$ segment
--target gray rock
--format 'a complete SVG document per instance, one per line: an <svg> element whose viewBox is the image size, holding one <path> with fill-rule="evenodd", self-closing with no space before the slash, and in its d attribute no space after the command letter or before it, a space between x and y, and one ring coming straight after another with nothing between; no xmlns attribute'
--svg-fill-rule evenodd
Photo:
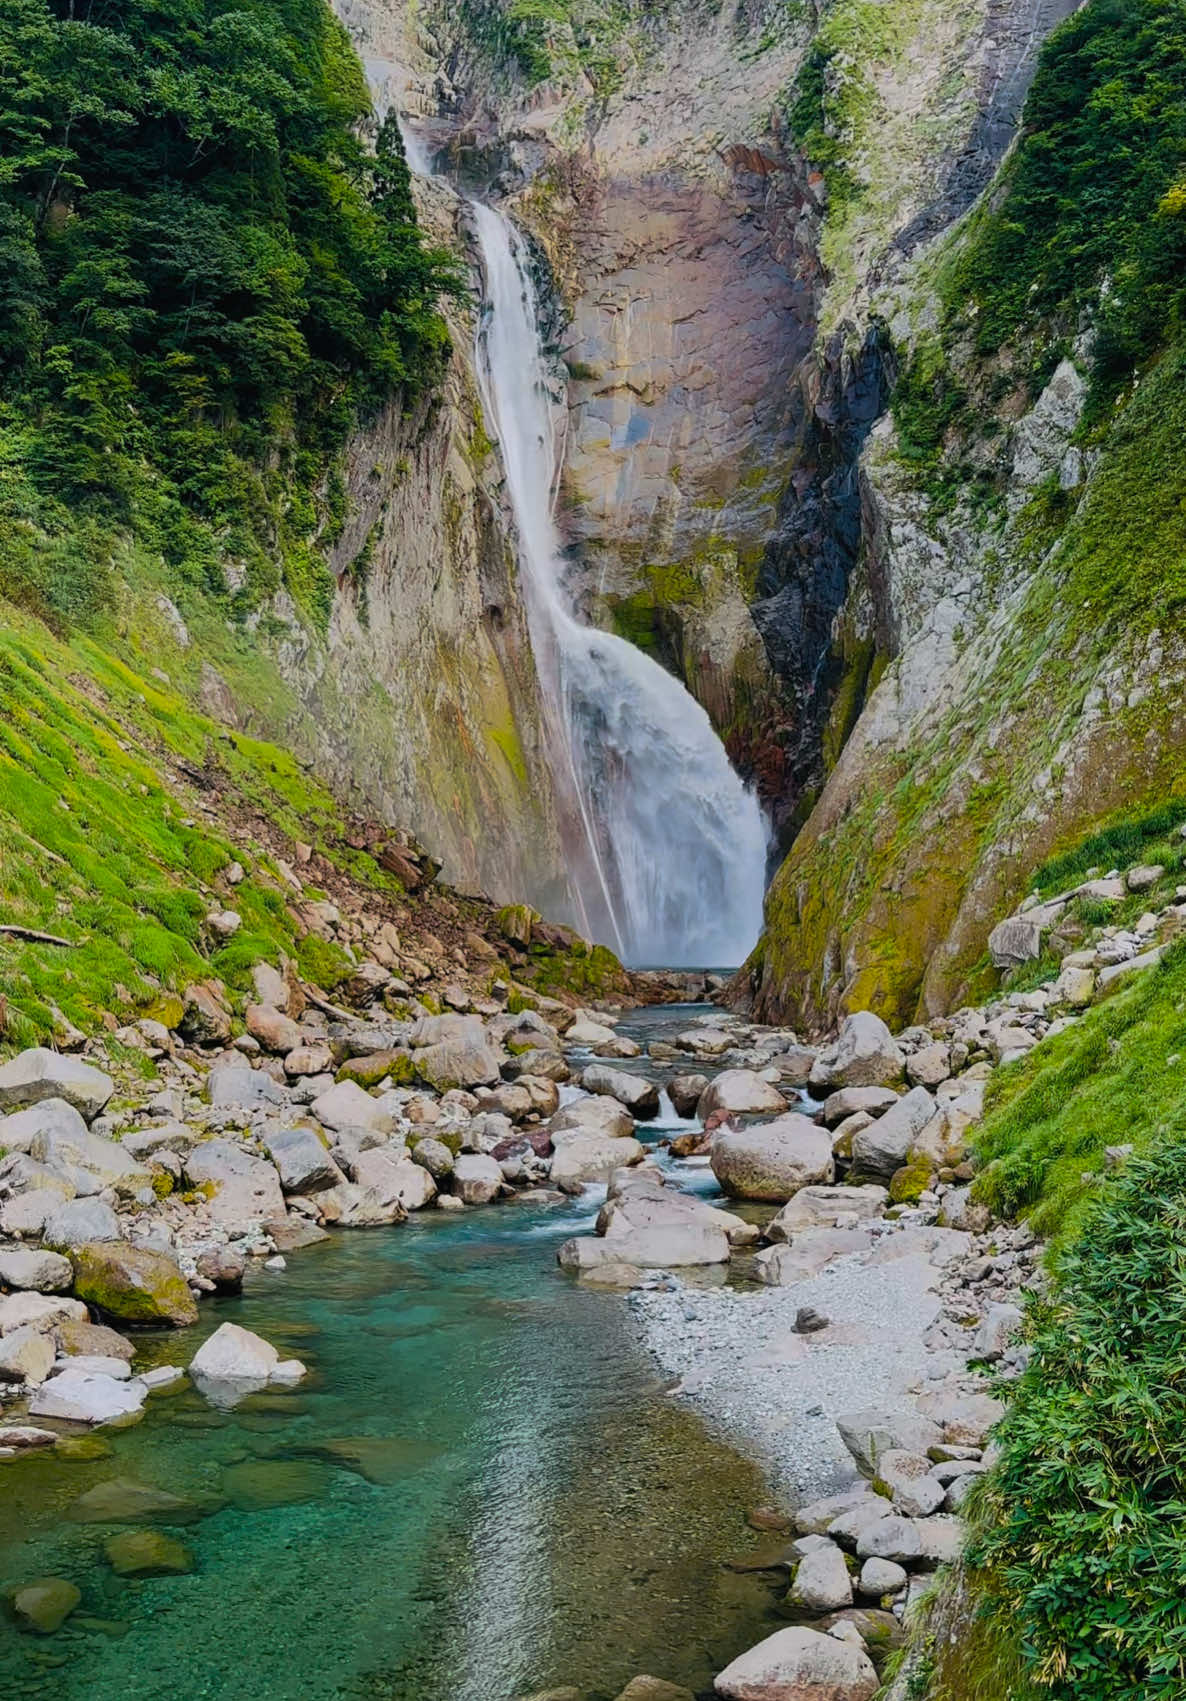
<svg viewBox="0 0 1186 1701"><path fill-rule="evenodd" d="M51 1248L68 1248L91 1242L115 1241L124 1237L120 1221L112 1207L96 1197L60 1202L47 1219L43 1231L43 1238Z"/></svg>
<svg viewBox="0 0 1186 1701"><path fill-rule="evenodd" d="M284 1215L284 1199L276 1169L271 1163L247 1153L229 1140L217 1139L196 1145L185 1159L185 1170L191 1186L209 1193L207 1209L213 1221L235 1232L245 1232L266 1218Z"/></svg>
<svg viewBox="0 0 1186 1701"><path fill-rule="evenodd" d="M37 1135L47 1132L78 1136L86 1133L86 1123L78 1110L64 1099L49 1098L23 1110L14 1112L0 1119L0 1152L29 1153L32 1141Z"/></svg>
<svg viewBox="0 0 1186 1701"><path fill-rule="evenodd" d="M816 1183L830 1183L835 1175L831 1141L827 1133L807 1118L791 1112L771 1122L735 1131L723 1129L714 1134L710 1154L711 1167L723 1190L732 1197L786 1202L802 1187Z"/></svg>
<svg viewBox="0 0 1186 1701"><path fill-rule="evenodd" d="M345 1178L314 1130L306 1125L284 1128L265 1128L261 1138L277 1169L283 1191L290 1194L312 1194L340 1184Z"/></svg>
<svg viewBox="0 0 1186 1701"><path fill-rule="evenodd" d="M905 1058L885 1023L870 1011L856 1012L845 1019L836 1043L818 1056L810 1077L810 1084L815 1091L832 1091L845 1086L882 1086L901 1078Z"/></svg>
<svg viewBox="0 0 1186 1701"><path fill-rule="evenodd" d="M121 1381L108 1376L68 1369L37 1388L29 1403L29 1415L97 1425L126 1418L142 1409L147 1392L143 1384L136 1379Z"/></svg>
<svg viewBox="0 0 1186 1701"><path fill-rule="evenodd" d="M836 1425L845 1444L863 1474L869 1477L876 1476L880 1457L891 1450L926 1454L929 1448L944 1440L939 1424L917 1412L871 1407L843 1414L836 1418Z"/></svg>
<svg viewBox="0 0 1186 1701"><path fill-rule="evenodd" d="M551 1161L550 1178L555 1186L573 1186L592 1181L607 1180L620 1166L641 1163L645 1154L642 1145L634 1138L576 1129L553 1131L554 1154Z"/></svg>
<svg viewBox="0 0 1186 1701"><path fill-rule="evenodd" d="M828 1613L852 1604L852 1585L843 1553L834 1543L824 1541L803 1557L796 1571L789 1599L795 1605L809 1612Z"/></svg>
<svg viewBox="0 0 1186 1701"><path fill-rule="evenodd" d="M581 1075L581 1086L587 1093L608 1096L627 1108L634 1117L648 1120L659 1113L659 1089L644 1077L613 1068L605 1064L592 1064Z"/></svg>
<svg viewBox="0 0 1186 1701"><path fill-rule="evenodd" d="M992 1362L1000 1359L1019 1331L1024 1316L1019 1308L1010 1304L995 1304L990 1306L981 1321L974 1341L971 1358Z"/></svg>
<svg viewBox="0 0 1186 1701"><path fill-rule="evenodd" d="M696 1115L704 1122L715 1112L722 1111L738 1115L766 1115L786 1111L787 1102L781 1093L754 1071L746 1069L731 1069L721 1073L706 1087L697 1104Z"/></svg>
<svg viewBox="0 0 1186 1701"><path fill-rule="evenodd" d="M311 1107L313 1115L326 1127L334 1131L350 1129L364 1129L390 1135L394 1127L394 1118L390 1111L355 1082L346 1080L338 1083L314 1100Z"/></svg>
<svg viewBox="0 0 1186 1701"><path fill-rule="evenodd" d="M875 1558L886 1559L899 1564L909 1564L923 1558L923 1546L917 1522L892 1513L887 1517L876 1521L866 1526L859 1535L856 1546L857 1556L862 1559Z"/></svg>
<svg viewBox="0 0 1186 1701"><path fill-rule="evenodd" d="M912 1084L933 1089L949 1079L952 1074L950 1052L946 1044L937 1042L922 1048L906 1059L906 1077Z"/></svg>
<svg viewBox="0 0 1186 1701"><path fill-rule="evenodd" d="M755 1258L755 1268L760 1280L771 1286L788 1286L809 1279L834 1260L867 1249L870 1243L870 1236L863 1231L839 1230L818 1227L797 1232L790 1244L777 1244L763 1249Z"/></svg>
<svg viewBox="0 0 1186 1701"><path fill-rule="evenodd" d="M826 1634L798 1626L781 1629L730 1663L715 1679L715 1693L732 1701L871 1701L880 1683L871 1660L859 1647Z"/></svg>
<svg viewBox="0 0 1186 1701"><path fill-rule="evenodd" d="M84 1128L68 1133L58 1128L43 1128L31 1139L29 1155L37 1162L71 1176L77 1186L76 1169L82 1169L90 1173L99 1185L96 1189L111 1188L130 1197L140 1188L151 1184L151 1173L119 1144Z"/></svg>
<svg viewBox="0 0 1186 1701"><path fill-rule="evenodd" d="M286 1091L264 1071L233 1064L212 1071L208 1080L210 1103L215 1108L241 1107L245 1109L280 1106L286 1103Z"/></svg>
<svg viewBox="0 0 1186 1701"><path fill-rule="evenodd" d="M766 1227L766 1237L775 1242L789 1240L803 1229L834 1224L837 1217L853 1215L863 1221L873 1219L881 1215L888 1200L888 1191L880 1185L852 1186L820 1186L804 1187L782 1208Z"/></svg>
<svg viewBox="0 0 1186 1701"><path fill-rule="evenodd" d="M610 1096L591 1095L570 1102L553 1115L547 1126L553 1137L568 1132L599 1135L606 1138L623 1138L634 1134L635 1122L625 1107Z"/></svg>
<svg viewBox="0 0 1186 1701"><path fill-rule="evenodd" d="M1041 920L1036 918L1035 911L1026 915L1009 917L995 927L989 935L988 947L994 966L1004 972L1016 968L1041 957L1043 929Z"/></svg>
<svg viewBox="0 0 1186 1701"><path fill-rule="evenodd" d="M479 1205L489 1203L499 1195L503 1184L503 1177L500 1165L491 1158L480 1154L460 1154L454 1163L452 1173L452 1190L466 1205Z"/></svg>
<svg viewBox="0 0 1186 1701"><path fill-rule="evenodd" d="M890 1489L894 1508L904 1516L914 1518L926 1517L940 1509L946 1494L945 1487L930 1475L930 1461L925 1455L903 1450L889 1449L881 1454L877 1463L877 1477Z"/></svg>
<svg viewBox="0 0 1186 1701"><path fill-rule="evenodd" d="M854 1136L852 1143L852 1175L854 1179L878 1181L891 1178L897 1169L903 1166L915 1141L935 1114L935 1100L925 1088L916 1087L899 1100L892 1108Z"/></svg>
<svg viewBox="0 0 1186 1701"><path fill-rule="evenodd" d="M411 1151L411 1160L425 1168L436 1182L444 1181L452 1172L454 1167L454 1157L449 1147L443 1142L429 1136L418 1141Z"/></svg>
<svg viewBox="0 0 1186 1701"><path fill-rule="evenodd" d="M21 1383L37 1386L44 1382L50 1374L54 1363L55 1351L51 1334L30 1324L12 1330L0 1337L0 1382Z"/></svg>
<svg viewBox="0 0 1186 1701"><path fill-rule="evenodd" d="M667 1091L676 1114L682 1118L689 1118L694 1115L701 1096L709 1084L708 1078L701 1074L681 1074L671 1079L668 1084Z"/></svg>
<svg viewBox="0 0 1186 1701"><path fill-rule="evenodd" d="M408 1212L418 1210L430 1204L437 1194L436 1184L427 1169L413 1162L402 1145L395 1143L390 1146L372 1149L359 1154L352 1166L352 1179L359 1186L375 1197L385 1206L393 1204Z"/></svg>
<svg viewBox="0 0 1186 1701"><path fill-rule="evenodd" d="M189 1151L199 1138L198 1132L177 1121L169 1122L124 1134L121 1142L124 1149L131 1157L141 1162L159 1158L160 1154L166 1152L182 1157Z"/></svg>
<svg viewBox="0 0 1186 1701"><path fill-rule="evenodd" d="M10 1288L49 1293L66 1292L73 1282L73 1268L68 1258L51 1251L8 1246L2 1246L0 1250L0 1285Z"/></svg>
<svg viewBox="0 0 1186 1701"><path fill-rule="evenodd" d="M881 1086L844 1087L830 1094L822 1105L822 1118L826 1126L833 1129L850 1116L864 1111L873 1117L879 1116L897 1103L901 1095L894 1089Z"/></svg>
<svg viewBox="0 0 1186 1701"><path fill-rule="evenodd" d="M77 1110L89 1122L101 1112L114 1091L114 1083L109 1076L74 1057L44 1048L34 1048L19 1054L0 1067L0 1108L16 1108L51 1099L63 1100Z"/></svg>
<svg viewBox="0 0 1186 1701"><path fill-rule="evenodd" d="M908 1574L902 1566L892 1561L878 1558L870 1558L865 1560L860 1572L857 1586L861 1595L878 1599L899 1594L907 1587Z"/></svg>

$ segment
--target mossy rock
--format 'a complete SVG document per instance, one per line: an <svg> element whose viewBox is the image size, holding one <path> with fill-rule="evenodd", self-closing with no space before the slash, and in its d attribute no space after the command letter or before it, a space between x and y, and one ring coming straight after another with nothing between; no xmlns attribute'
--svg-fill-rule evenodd
<svg viewBox="0 0 1186 1701"><path fill-rule="evenodd" d="M70 1251L75 1273L73 1291L76 1297L97 1308L102 1314L125 1322L182 1326L197 1322L198 1307L177 1262L165 1254L119 1242L88 1242Z"/></svg>
<svg viewBox="0 0 1186 1701"><path fill-rule="evenodd" d="M406 1052L389 1050L347 1060L339 1069L336 1076L337 1081L353 1081L368 1090L389 1077L395 1086L408 1086L414 1084L416 1077L412 1060Z"/></svg>
<svg viewBox="0 0 1186 1701"><path fill-rule="evenodd" d="M193 1555L178 1539L158 1530L144 1528L121 1531L104 1542L104 1554L117 1576L150 1577L184 1574L193 1569Z"/></svg>
<svg viewBox="0 0 1186 1701"><path fill-rule="evenodd" d="M143 1014L148 1018L160 1022L172 1032L178 1030L184 1015L184 1004L182 999L174 994L161 994L147 1009Z"/></svg>
<svg viewBox="0 0 1186 1701"><path fill-rule="evenodd" d="M924 1157L914 1159L896 1171L891 1180L889 1190L891 1202L895 1204L915 1204L927 1188L933 1171L930 1158Z"/></svg>
<svg viewBox="0 0 1186 1701"><path fill-rule="evenodd" d="M528 904L515 904L506 906L499 910L495 918L495 923L501 936L509 942L525 949L531 944L533 925L539 918L537 914Z"/></svg>

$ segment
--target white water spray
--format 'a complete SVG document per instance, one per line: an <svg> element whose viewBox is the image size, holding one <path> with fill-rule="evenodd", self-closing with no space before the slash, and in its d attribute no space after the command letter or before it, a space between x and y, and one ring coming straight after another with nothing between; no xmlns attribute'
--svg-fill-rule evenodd
<svg viewBox="0 0 1186 1701"><path fill-rule="evenodd" d="M563 589L561 545L553 511L561 461L559 424L566 416L553 393L541 347L537 304L522 239L507 218L476 201L471 206L487 286L477 350L488 420L499 441L518 536L530 627L551 725L547 728L565 824L570 877L581 926L632 963L674 966L736 965L751 949L761 927L767 836L760 805L733 769L706 713L675 677L624 639L580 624ZM424 149L412 142L408 163L424 171Z"/></svg>

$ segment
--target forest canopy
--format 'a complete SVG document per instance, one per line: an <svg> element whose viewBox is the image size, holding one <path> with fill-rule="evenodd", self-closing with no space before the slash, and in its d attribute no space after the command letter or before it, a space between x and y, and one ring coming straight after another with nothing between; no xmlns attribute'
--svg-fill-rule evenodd
<svg viewBox="0 0 1186 1701"><path fill-rule="evenodd" d="M447 260L421 241L397 126L390 118L367 140L370 105L360 64L324 0L8 0L0 13L0 588L61 622L87 618L101 603L114 526L150 532L165 560L191 575L197 560L215 589L214 557L227 549L243 558L257 593L283 572L304 606L326 603L325 571L308 557L313 540L328 541L336 520L331 461L354 420L399 390L410 400L432 382L448 344L436 299L455 282Z"/></svg>

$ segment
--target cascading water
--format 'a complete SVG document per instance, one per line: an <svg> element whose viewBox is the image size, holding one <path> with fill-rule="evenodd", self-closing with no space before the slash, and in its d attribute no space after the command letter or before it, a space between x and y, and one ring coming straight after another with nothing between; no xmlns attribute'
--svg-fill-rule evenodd
<svg viewBox="0 0 1186 1701"><path fill-rule="evenodd" d="M767 839L760 804L734 771L706 713L675 677L624 639L580 624L563 589L561 545L553 510L560 466L558 421L562 418L542 352L537 304L522 239L511 223L492 207L475 201L471 207L487 288L478 348L486 411L501 447L509 496L518 532L530 627L544 690L558 794L567 805L566 837L574 896L583 930L613 946L627 961L675 966L735 965L749 952L761 926ZM423 149L410 137L409 162L420 173L428 166Z"/></svg>

